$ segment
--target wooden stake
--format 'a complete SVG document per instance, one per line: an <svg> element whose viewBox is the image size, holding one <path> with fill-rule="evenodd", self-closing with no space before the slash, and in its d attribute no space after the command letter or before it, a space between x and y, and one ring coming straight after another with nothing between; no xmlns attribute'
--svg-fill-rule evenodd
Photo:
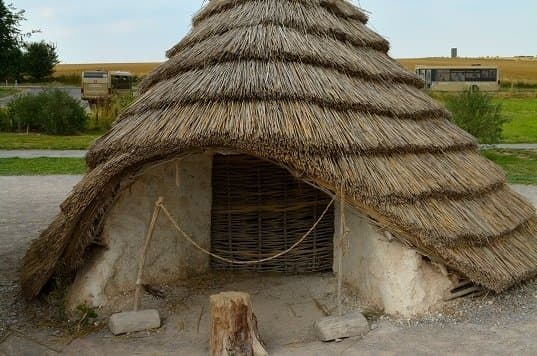
<svg viewBox="0 0 537 356"><path fill-rule="evenodd" d="M177 188L181 187L180 186L180 170L179 163L177 160L175 163L175 183Z"/></svg>
<svg viewBox="0 0 537 356"><path fill-rule="evenodd" d="M210 297L211 307L210 356L234 356L238 355L251 356L268 356L259 335L257 325L257 320L252 310L251 298L249 294L236 292L225 292Z"/></svg>
<svg viewBox="0 0 537 356"><path fill-rule="evenodd" d="M344 186L342 182L340 192L340 221L339 240L337 244L339 249L338 256L338 268L337 277L338 281L337 290L338 313L339 317L343 315L342 300L343 269L343 257L344 249L345 225L344 217L345 201L345 195Z"/></svg>
<svg viewBox="0 0 537 356"><path fill-rule="evenodd" d="M143 283L142 281L145 264L148 248L153 236L154 231L161 209L161 205L165 199L163 197L159 197L155 204L153 213L147 234L146 235L144 245L140 255L140 259L138 273L136 283L136 288L135 293L133 310L138 312L140 305L143 287Z"/></svg>

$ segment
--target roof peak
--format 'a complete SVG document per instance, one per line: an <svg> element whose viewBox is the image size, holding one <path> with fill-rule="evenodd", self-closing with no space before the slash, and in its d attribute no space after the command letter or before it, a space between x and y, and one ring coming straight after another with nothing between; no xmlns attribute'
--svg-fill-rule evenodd
<svg viewBox="0 0 537 356"><path fill-rule="evenodd" d="M358 20L364 24L368 23L368 17L365 12L365 11L345 0L211 0L193 17L193 26L213 15L227 10L238 5L249 2L259 2L257 3L268 2L276 3L278 2L285 3L283 2L299 3L305 6L312 7L322 7L341 18Z"/></svg>
<svg viewBox="0 0 537 356"><path fill-rule="evenodd" d="M309 34L336 39L342 42L347 42L357 47L369 47L387 53L389 49L388 41L365 25L365 17L362 22L352 17L342 15L340 11L334 11L330 6L320 6L325 0L213 0L218 6L206 5L194 19L192 29L186 37L166 53L167 57L171 58L183 49L190 47L213 36L217 36L236 29L253 27L261 25L271 25L295 30L304 34Z"/></svg>

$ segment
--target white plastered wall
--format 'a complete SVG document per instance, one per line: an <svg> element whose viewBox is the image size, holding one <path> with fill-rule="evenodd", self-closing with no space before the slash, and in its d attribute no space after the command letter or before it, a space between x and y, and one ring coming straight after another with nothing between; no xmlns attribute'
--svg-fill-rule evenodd
<svg viewBox="0 0 537 356"><path fill-rule="evenodd" d="M82 304L94 307L104 306L114 297L134 289L140 251L149 223L155 202L159 196L163 196L167 207L181 225L203 247L210 248L212 192L212 154L206 153L191 156L149 168L128 188L123 191L106 218L103 231L103 237L109 247L97 251L91 256L71 287L67 299L67 309L73 309ZM445 293L452 285L451 281L436 268L426 261L415 251L394 240L390 241L353 208L347 207L345 212L350 244L343 261L343 276L347 285L357 292L362 300L383 309L386 313L404 316L412 316L426 311L441 300ZM206 273L209 269L209 258L186 242L176 231L162 213L155 228L154 239L149 250L143 282L156 285L179 280ZM336 239L339 235L339 202L336 206ZM335 257L338 252L336 243ZM337 274L337 262L334 269Z"/></svg>
<svg viewBox="0 0 537 356"><path fill-rule="evenodd" d="M209 249L210 242L212 194L212 154L207 153L188 156L180 160L169 162L149 168L129 187L123 191L106 217L102 236L108 245L105 249L96 251L85 266L78 274L74 283L70 289L67 300L67 309L73 309L82 304L97 307L106 305L110 298L134 289L140 252L149 224L156 200L162 195L167 208L185 230L203 247ZM209 270L209 258L190 245L174 228L161 212L148 253L143 282L149 284L159 284L183 279L205 273Z"/></svg>
<svg viewBox="0 0 537 356"><path fill-rule="evenodd" d="M358 294L362 302L369 303L384 310L387 314L406 317L410 317L427 312L441 301L453 284L451 280L437 267L426 260L414 250L393 239L388 238L376 228L363 216L351 207L347 206L345 210L345 217L346 225L350 232L348 236L349 242L347 251L343 258L343 277L345 284ZM338 203L336 209L336 230L335 239L339 237L340 208ZM335 242L335 271L337 271L338 244Z"/></svg>

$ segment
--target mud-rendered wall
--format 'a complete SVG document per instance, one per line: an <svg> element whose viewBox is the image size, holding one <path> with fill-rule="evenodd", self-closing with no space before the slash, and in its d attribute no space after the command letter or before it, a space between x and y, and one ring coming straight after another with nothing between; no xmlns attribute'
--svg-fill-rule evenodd
<svg viewBox="0 0 537 356"><path fill-rule="evenodd" d="M157 197L163 196L167 207L184 229L202 246L209 249L211 237L212 177L212 154L206 153L193 156L149 168L129 187L123 191L106 218L102 237L108 247L96 251L78 275L70 289L67 301L67 309L73 309L82 303L93 307L106 306L110 300L124 292L133 291L135 284L140 251ZM345 211L350 243L343 262L343 276L346 284L359 294L361 301L376 305L387 313L409 316L424 312L441 300L445 293L452 285L450 280L413 250L394 240L390 241L354 209L347 206ZM156 285L188 278L209 272L209 258L186 242L176 231L166 218L161 213L147 258L143 283ZM335 237L339 237L339 204L336 204ZM337 260L338 252L336 243L334 270L337 274Z"/></svg>
<svg viewBox="0 0 537 356"><path fill-rule="evenodd" d="M207 153L195 155L149 168L129 187L123 191L106 218L102 236L108 247L97 252L79 273L69 292L67 307L71 309L82 303L95 307L107 305L109 298L134 289L141 246L148 228L155 202L159 196L164 197L164 202L167 208L185 230L203 247L210 249L212 190L212 155ZM207 272L209 268L209 258L186 242L176 231L164 214L161 214L155 229L154 237L148 252L143 281L147 284L159 284L184 279Z"/></svg>
<svg viewBox="0 0 537 356"><path fill-rule="evenodd" d="M414 250L409 248L396 240L390 239L369 223L369 221L354 209L347 206L345 210L346 227L350 230L348 250L343 258L343 278L347 286L358 294L362 302L368 303L382 309L388 314L408 317L427 312L432 307L440 302L453 285L452 281L436 266L427 261ZM336 238L339 237L340 208L338 202L336 210ZM335 269L337 273L337 258L339 251L336 242L335 247Z"/></svg>

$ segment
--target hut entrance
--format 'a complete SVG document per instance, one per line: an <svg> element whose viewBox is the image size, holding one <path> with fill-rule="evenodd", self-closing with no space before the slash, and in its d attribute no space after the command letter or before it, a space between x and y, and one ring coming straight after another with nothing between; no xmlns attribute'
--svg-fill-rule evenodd
<svg viewBox="0 0 537 356"><path fill-rule="evenodd" d="M214 155L212 180L213 190L211 240L211 251L229 259L246 261L267 258L290 247L307 232L319 218L331 200L328 195L293 177L288 171L269 162L245 155ZM334 209L332 206L320 223L304 242L285 256L257 265L232 265L213 258L210 266L216 270L297 273L305 273L331 271L333 262Z"/></svg>

